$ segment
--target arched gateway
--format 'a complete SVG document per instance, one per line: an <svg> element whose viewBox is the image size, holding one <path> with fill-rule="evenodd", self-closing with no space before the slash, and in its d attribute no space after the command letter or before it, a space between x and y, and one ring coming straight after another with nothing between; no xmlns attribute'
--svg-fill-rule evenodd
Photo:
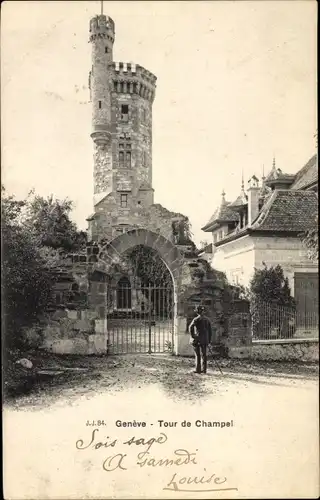
<svg viewBox="0 0 320 500"><path fill-rule="evenodd" d="M163 236L146 229L134 229L120 235L110 242L102 244L96 244L87 250L92 254L88 256L90 289L89 297L90 309L94 309L99 317L96 323L101 333L106 335L110 353L158 353L172 351L177 325L178 300L184 268L184 257L176 246ZM150 249L152 253L165 264L164 270L168 269L169 280L164 281L144 281L135 275L129 258L130 252L139 247Z"/></svg>

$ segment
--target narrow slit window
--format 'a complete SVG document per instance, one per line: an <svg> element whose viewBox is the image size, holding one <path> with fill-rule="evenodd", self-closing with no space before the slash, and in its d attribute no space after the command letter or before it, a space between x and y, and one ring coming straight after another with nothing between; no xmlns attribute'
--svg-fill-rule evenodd
<svg viewBox="0 0 320 500"><path fill-rule="evenodd" d="M142 154L142 162L143 166L146 166L146 151L143 151Z"/></svg>
<svg viewBox="0 0 320 500"><path fill-rule="evenodd" d="M108 47L105 47L105 53L108 53L109 51Z"/></svg>
<svg viewBox="0 0 320 500"><path fill-rule="evenodd" d="M99 100L98 102L99 108L100 110L102 107L102 101Z"/></svg>

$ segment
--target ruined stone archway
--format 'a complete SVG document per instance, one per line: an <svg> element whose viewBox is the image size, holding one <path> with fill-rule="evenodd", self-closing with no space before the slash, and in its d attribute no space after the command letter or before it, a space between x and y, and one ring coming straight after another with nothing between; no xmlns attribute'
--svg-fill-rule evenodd
<svg viewBox="0 0 320 500"><path fill-rule="evenodd" d="M156 252L166 265L172 277L174 288L178 289L181 283L183 271L184 259L182 254L177 247L170 241L161 235L145 229L135 229L118 236L109 243L100 246L95 267L98 271L107 272L111 266L119 262L123 254L129 250L139 245L148 247L156 251Z"/></svg>
<svg viewBox="0 0 320 500"><path fill-rule="evenodd" d="M97 271L111 275L116 265L121 264L122 255L138 246L144 246L154 250L165 264L172 278L173 290L173 338L176 338L179 328L179 299L183 283L190 283L191 279L190 270L186 263L183 255L177 246L160 234L144 229L140 228L131 230L123 234L118 236L110 242L97 244L91 248L92 255L87 256L91 273ZM90 247L88 249L90 254Z"/></svg>

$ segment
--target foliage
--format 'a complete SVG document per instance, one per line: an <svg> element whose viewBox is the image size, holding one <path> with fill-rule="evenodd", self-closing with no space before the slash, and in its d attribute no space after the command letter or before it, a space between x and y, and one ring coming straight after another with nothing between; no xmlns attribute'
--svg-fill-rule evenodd
<svg viewBox="0 0 320 500"><path fill-rule="evenodd" d="M192 240L192 237L191 224L188 218L184 217L183 219L176 221L172 222L172 232L175 244L182 245L189 245L193 247L195 247L195 245Z"/></svg>
<svg viewBox="0 0 320 500"><path fill-rule="evenodd" d="M154 285L159 286L172 286L172 280L171 275L167 267L157 253L157 252L152 249L139 244L128 254L128 258L133 269L134 277L140 279L142 286Z"/></svg>
<svg viewBox="0 0 320 500"><path fill-rule="evenodd" d="M18 201L12 196L7 195L2 187L2 260L1 264L3 304L3 330L5 334L5 343L9 348L18 347L22 342L22 328L31 324L35 319L46 307L51 297L54 275L46 265L46 262L41 255L32 234L25 225L21 224L22 210L26 205L26 201Z"/></svg>
<svg viewBox="0 0 320 500"><path fill-rule="evenodd" d="M249 288L251 301L256 301L258 300L284 306L294 306L294 300L291 294L288 279L284 275L282 267L279 265L268 268L264 262L263 264L263 269L254 269L254 274L250 282Z"/></svg>
<svg viewBox="0 0 320 500"><path fill-rule="evenodd" d="M314 223L314 227L310 229L301 235L302 239L303 242L308 250L308 256L312 261L317 262L318 260L319 247L318 244L318 215L316 215Z"/></svg>
<svg viewBox="0 0 320 500"><path fill-rule="evenodd" d="M289 311L293 309L295 304L294 298L291 295L288 279L284 275L283 270L280 265L268 268L263 262L263 268L255 270L249 286L250 306L252 319L253 335L257 338L266 334L264 331L265 325L265 309L268 305L268 313L267 324L269 329L278 327L279 319L278 311L280 306Z"/></svg>
<svg viewBox="0 0 320 500"><path fill-rule="evenodd" d="M51 195L46 198L36 195L32 193L33 197L29 199L25 205L24 218L23 222L35 239L37 246L44 246L67 251L76 251L84 247L86 243L86 233L82 231L78 231L75 223L71 221L70 216L73 206L73 202L67 199L63 200L56 199Z"/></svg>

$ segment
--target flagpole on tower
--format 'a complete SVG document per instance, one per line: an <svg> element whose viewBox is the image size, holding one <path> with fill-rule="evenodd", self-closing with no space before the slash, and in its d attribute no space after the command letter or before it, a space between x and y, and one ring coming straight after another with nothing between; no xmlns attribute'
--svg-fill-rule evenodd
<svg viewBox="0 0 320 500"><path fill-rule="evenodd" d="M103 15L103 1L101 0L101 15Z"/></svg>

